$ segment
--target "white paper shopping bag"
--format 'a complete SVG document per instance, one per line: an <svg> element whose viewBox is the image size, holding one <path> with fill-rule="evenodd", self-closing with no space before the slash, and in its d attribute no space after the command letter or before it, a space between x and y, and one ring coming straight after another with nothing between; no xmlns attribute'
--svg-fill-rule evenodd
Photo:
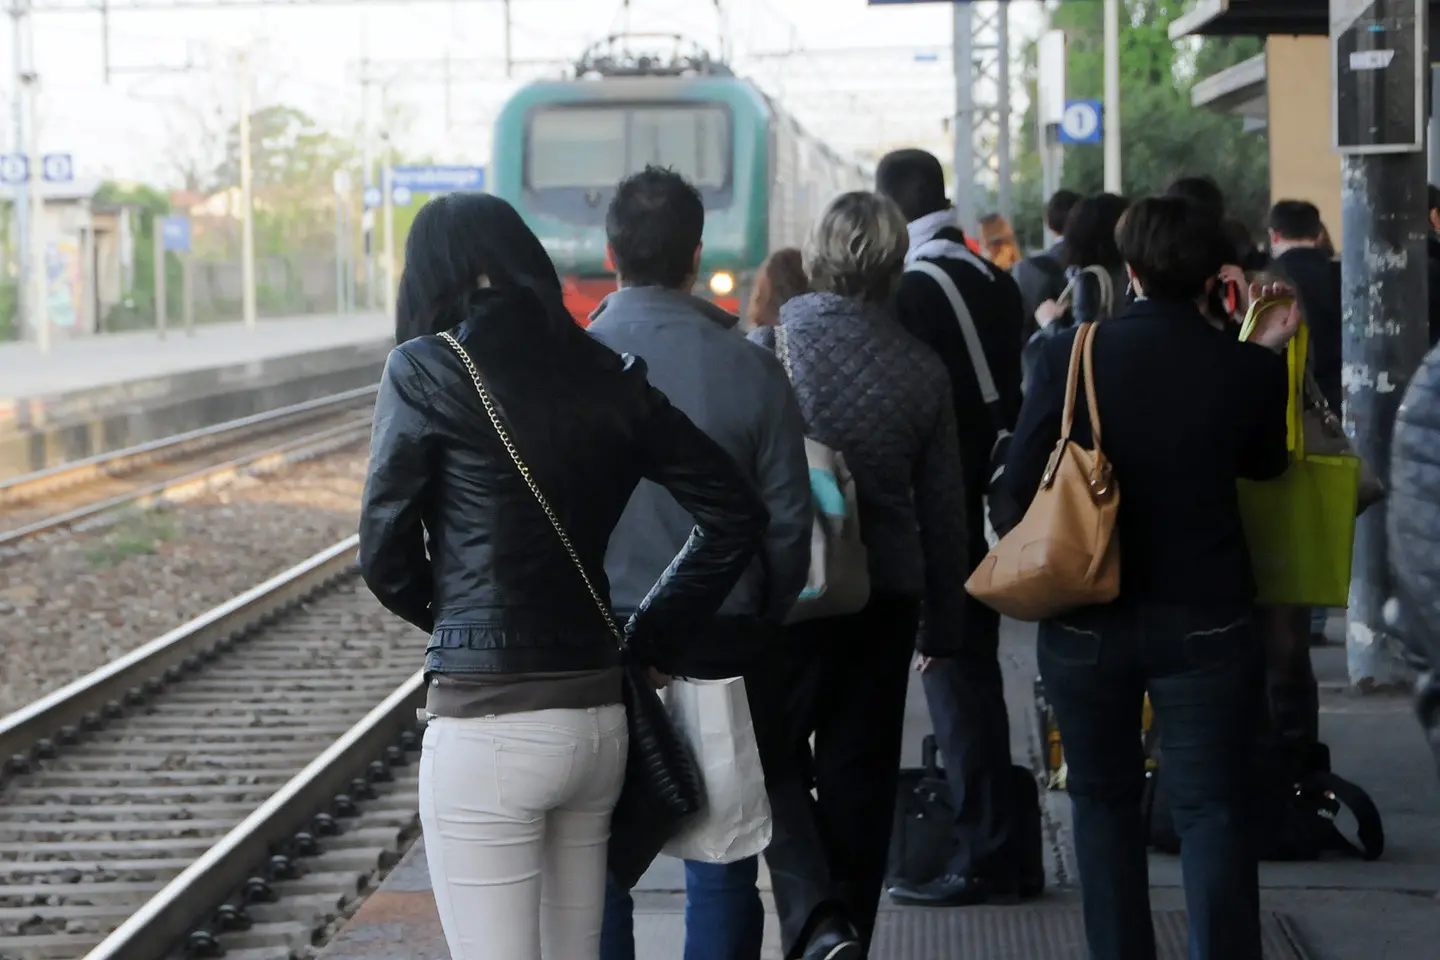
<svg viewBox="0 0 1440 960"><path fill-rule="evenodd" d="M706 803L700 814L664 847L663 854L681 859L724 864L760 854L769 844L772 831L770 811L756 738L743 679L732 678L712 681L673 680L665 692L666 703L677 728L688 741L704 779Z"/></svg>

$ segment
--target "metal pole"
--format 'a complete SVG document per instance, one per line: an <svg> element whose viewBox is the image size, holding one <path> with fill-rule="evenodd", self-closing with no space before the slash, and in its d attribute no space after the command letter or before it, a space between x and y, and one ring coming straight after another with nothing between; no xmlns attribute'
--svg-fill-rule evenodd
<svg viewBox="0 0 1440 960"><path fill-rule="evenodd" d="M343 200L341 188L343 182L337 178L334 191L335 207L335 272L337 313L343 315L346 307L345 280L345 259Z"/></svg>
<svg viewBox="0 0 1440 960"><path fill-rule="evenodd" d="M954 66L956 99L954 121L952 125L954 136L954 204L958 223L965 230L975 230L974 187L974 163L973 123L974 117L973 88L974 70L972 40L972 11L970 3L955 3L952 46Z"/></svg>
<svg viewBox="0 0 1440 960"><path fill-rule="evenodd" d="M1345 378L1344 420L1358 452L1380 477L1389 476L1392 426L1404 390L1428 349L1426 248L1427 228L1426 154L1417 152L1390 155L1342 156L1342 280L1343 351ZM1357 522L1347 630L1347 658L1350 681L1362 690L1402 681L1403 668L1396 654L1400 640L1381 612L1394 592L1387 558L1386 505L1383 501L1369 509Z"/></svg>
<svg viewBox="0 0 1440 960"><path fill-rule="evenodd" d="M30 225L29 234L31 247L29 253L30 301L32 308L32 319L36 326L38 343L42 353L48 352L51 344L51 334L47 292L46 224L44 219L43 192L41 187L42 163L38 142L38 77L33 71L33 62L27 75L22 92L28 102L28 113L26 153L29 159L30 188L28 192ZM28 46L33 54L33 13L25 19Z"/></svg>
<svg viewBox="0 0 1440 960"><path fill-rule="evenodd" d="M187 251L181 254L182 274L182 307L183 321L187 336L194 336L194 324L193 265L193 254Z"/></svg>
<svg viewBox="0 0 1440 960"><path fill-rule="evenodd" d="M1107 193L1122 194L1120 113L1119 34L1120 0L1104 0L1104 102L1103 115L1104 165L1104 188Z"/></svg>
<svg viewBox="0 0 1440 960"><path fill-rule="evenodd" d="M1008 29L1009 4L1001 0L997 12L997 44L998 48L997 75L999 88L997 100L998 116L997 164L998 168L998 200L999 212L1013 227L1011 149L1010 82L1010 49Z"/></svg>
<svg viewBox="0 0 1440 960"><path fill-rule="evenodd" d="M242 316L245 327L253 333L257 323L253 205L253 181L251 127L251 93L247 54L243 52L239 55L240 81L240 160L242 217Z"/></svg>
<svg viewBox="0 0 1440 960"><path fill-rule="evenodd" d="M511 0L503 0L505 76L509 80L513 75L512 16Z"/></svg>
<svg viewBox="0 0 1440 960"><path fill-rule="evenodd" d="M367 190L374 185L374 164L372 152L369 103L370 82L368 57L361 60L361 138L362 146L363 188ZM366 303L374 311L378 303L373 238L373 212L362 203L363 256L365 264Z"/></svg>
<svg viewBox="0 0 1440 960"><path fill-rule="evenodd" d="M29 182L28 178L14 185L14 209L16 228L16 311L16 328L22 330L29 327L38 340L40 335L35 306L30 300ZM13 119L14 127L12 152L27 155L26 120L27 105L25 92L28 87L24 44L25 22L28 17L28 0L14 0L9 11L12 22L14 85ZM47 349L49 344L41 343L41 349Z"/></svg>
<svg viewBox="0 0 1440 960"><path fill-rule="evenodd" d="M396 287L394 273L395 262L394 247L393 184L393 172L390 146L387 137L382 169L383 239L383 310L386 317L394 318Z"/></svg>
<svg viewBox="0 0 1440 960"><path fill-rule="evenodd" d="M154 262L153 267L154 301L156 328L159 339L165 339L167 331L168 319L167 284L164 241L161 219L158 214L152 217L152 246Z"/></svg>
<svg viewBox="0 0 1440 960"><path fill-rule="evenodd" d="M1439 293L1428 288L1427 241L1429 237L1427 171L1434 168L1423 150L1410 152L1341 155L1341 196L1344 243L1342 249L1342 312L1345 427L1361 456L1381 478L1390 474L1392 433L1396 414L1407 387L1429 348L1427 302ZM1396 593L1388 560L1387 503L1380 501L1357 520L1347 623L1347 664L1350 682L1362 691L1404 683L1407 678L1396 624L1388 623L1382 609ZM1421 21L1415 63L1430 64L1426 8L1417 4ZM1414 83L1417 78L1398 74L1387 81L1393 88ZM1378 95L1363 102L1377 115L1383 102Z"/></svg>

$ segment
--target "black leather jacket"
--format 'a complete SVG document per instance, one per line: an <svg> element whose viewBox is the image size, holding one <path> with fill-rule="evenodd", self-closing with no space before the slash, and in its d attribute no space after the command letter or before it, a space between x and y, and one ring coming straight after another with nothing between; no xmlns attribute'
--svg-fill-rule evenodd
<svg viewBox="0 0 1440 960"><path fill-rule="evenodd" d="M453 675L579 671L607 668L619 662L618 647L556 534L493 429L464 365L440 337L426 336L397 346L388 359L377 399L368 476L363 496L360 535L360 569L367 585L387 608L431 634L425 665L427 672ZM647 382L643 360L619 356L578 329L545 338L533 328L534 313L504 294L486 295L455 333L473 359L523 460L550 501L596 587L609 604L604 559L609 537L641 477L663 485L697 520L689 541L625 627L632 646L642 661L656 638L681 636L714 614L758 549L768 521L766 508L727 454Z"/></svg>

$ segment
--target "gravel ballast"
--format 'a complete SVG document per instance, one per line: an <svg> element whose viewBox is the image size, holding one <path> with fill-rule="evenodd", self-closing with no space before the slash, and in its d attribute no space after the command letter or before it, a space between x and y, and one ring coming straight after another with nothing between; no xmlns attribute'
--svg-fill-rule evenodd
<svg viewBox="0 0 1440 960"><path fill-rule="evenodd" d="M63 534L24 544L20 554L0 561L0 716L8 713L184 623L356 532L366 461L363 447L290 466L270 476L248 477L164 511L126 514L104 529Z"/></svg>

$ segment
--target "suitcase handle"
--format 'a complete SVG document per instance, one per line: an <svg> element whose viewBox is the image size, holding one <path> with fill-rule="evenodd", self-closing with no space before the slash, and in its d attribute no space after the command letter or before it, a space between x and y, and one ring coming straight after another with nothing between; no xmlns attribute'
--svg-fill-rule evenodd
<svg viewBox="0 0 1440 960"><path fill-rule="evenodd" d="M940 776L940 771L937 740L932 733L924 737L922 741L922 766L929 776Z"/></svg>

